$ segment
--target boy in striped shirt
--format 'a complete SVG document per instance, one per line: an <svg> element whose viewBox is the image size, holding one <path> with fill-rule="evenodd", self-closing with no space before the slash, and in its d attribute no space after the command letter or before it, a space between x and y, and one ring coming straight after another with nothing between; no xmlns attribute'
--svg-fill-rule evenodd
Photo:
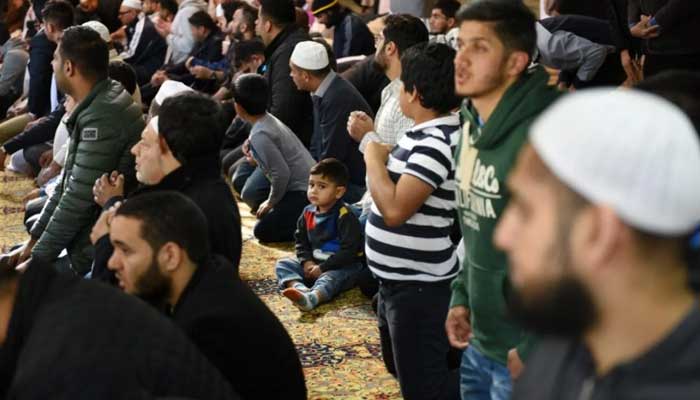
<svg viewBox="0 0 700 400"><path fill-rule="evenodd" d="M450 234L454 222L455 196L453 153L459 137L459 118L450 112L460 104L454 93L453 64L455 52L444 44L422 43L408 49L401 59L403 88L399 94L402 112L416 123L392 149L377 143L370 143L365 151L369 188L374 201L366 228L366 254L369 267L380 281L378 315L383 357L388 370L398 377L404 399L439 399L455 397L458 391L457 382L449 379L447 360L449 345L444 326L450 299L449 283L457 274L459 266Z"/></svg>

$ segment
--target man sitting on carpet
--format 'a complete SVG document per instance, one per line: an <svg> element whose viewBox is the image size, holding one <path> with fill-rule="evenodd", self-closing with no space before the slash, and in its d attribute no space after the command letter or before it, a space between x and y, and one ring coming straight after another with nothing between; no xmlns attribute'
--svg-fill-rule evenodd
<svg viewBox="0 0 700 400"><path fill-rule="evenodd" d="M306 390L300 362L293 343L281 323L247 285L236 277L229 261L210 254L206 218L197 205L179 193L164 191L133 197L111 211L110 238L115 250L109 261L109 268L116 272L120 285L126 292L140 297L154 306L165 311L186 333L202 352L223 374L244 399L306 399Z"/></svg>
<svg viewBox="0 0 700 400"><path fill-rule="evenodd" d="M203 210L209 224L208 236L212 252L224 256L234 267L237 275L242 243L239 212L231 192L220 173L218 155L224 128L220 118L220 108L216 102L204 95L188 92L164 99L159 109L159 117L153 118L142 134L141 140L131 149L136 158L136 178L143 186L129 196L132 197L152 191L175 190L188 197ZM113 281L113 275L107 270L107 262L113 251L109 238L109 228L106 224L105 212L92 229L91 238L95 246L95 258L92 274L93 278ZM111 176L104 175L96 181L93 190L95 201L106 210L124 196L123 181L115 171Z"/></svg>
<svg viewBox="0 0 700 400"><path fill-rule="evenodd" d="M296 243L297 259L284 259L279 261L275 267L278 280L283 295L293 301L296 306L305 311L309 311L321 303L329 301L340 293L353 287L363 267L362 259L363 251L363 229L349 205L342 201L350 177L346 166L336 159L324 159L311 169L307 194L311 205L306 207L297 222ZM313 283L311 289L304 283Z"/></svg>

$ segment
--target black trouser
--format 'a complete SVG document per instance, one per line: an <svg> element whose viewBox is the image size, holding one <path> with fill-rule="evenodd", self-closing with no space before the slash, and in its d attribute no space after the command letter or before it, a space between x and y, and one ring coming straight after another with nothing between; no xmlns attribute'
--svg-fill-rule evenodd
<svg viewBox="0 0 700 400"><path fill-rule="evenodd" d="M664 71L671 70L685 70L700 71L700 53L697 54L679 55L666 55L646 54L643 69L645 79Z"/></svg>
<svg viewBox="0 0 700 400"><path fill-rule="evenodd" d="M452 399L459 399L458 370L449 371L448 365L451 351L445 329L445 323L451 295L449 280L435 283L421 282L403 282L380 280L378 307L378 320L383 358L388 371L398 378L403 396L405 400Z"/></svg>
<svg viewBox="0 0 700 400"><path fill-rule="evenodd" d="M280 242L293 241L298 219L308 203L306 192L300 191L287 192L277 205L260 219L254 228L254 235L260 242Z"/></svg>

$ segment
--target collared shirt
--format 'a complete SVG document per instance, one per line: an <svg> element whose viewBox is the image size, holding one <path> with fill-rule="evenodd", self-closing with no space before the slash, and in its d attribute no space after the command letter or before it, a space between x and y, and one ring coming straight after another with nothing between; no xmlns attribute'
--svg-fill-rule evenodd
<svg viewBox="0 0 700 400"><path fill-rule="evenodd" d="M321 98L324 96L331 84L337 75L334 71L330 71L326 77L323 80L319 86L316 90L310 94L314 96Z"/></svg>

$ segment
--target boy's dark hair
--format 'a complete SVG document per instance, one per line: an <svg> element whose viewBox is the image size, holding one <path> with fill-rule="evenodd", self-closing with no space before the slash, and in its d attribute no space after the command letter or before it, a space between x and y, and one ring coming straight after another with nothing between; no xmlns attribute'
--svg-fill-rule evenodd
<svg viewBox="0 0 700 400"><path fill-rule="evenodd" d="M156 191L132 197L118 208L115 215L136 219L141 222L140 235L150 246L154 252L158 251L162 246L169 242L173 242L185 250L191 260L197 265L203 265L207 260L210 254L208 228L208 223L204 214L194 202L180 193L172 191Z"/></svg>
<svg viewBox="0 0 700 400"><path fill-rule="evenodd" d="M189 17L188 21L192 26L197 27L203 27L213 32L218 31L218 26L211 16L205 11L198 11Z"/></svg>
<svg viewBox="0 0 700 400"><path fill-rule="evenodd" d="M187 92L168 98L164 100L158 111L159 118L158 123L159 135L164 138L170 150L178 161L184 164L193 159L203 157L217 157L223 139L225 128L220 105L208 96L195 92Z"/></svg>
<svg viewBox="0 0 700 400"><path fill-rule="evenodd" d="M418 43L429 41L429 33L427 27L421 20L414 16L407 14L396 14L394 15L388 15L385 20L385 26L383 30L384 40L384 45L392 41L397 47L399 57L410 47Z"/></svg>
<svg viewBox="0 0 700 400"><path fill-rule="evenodd" d="M267 82L263 76L254 73L242 74L237 78L231 87L234 101L240 105L248 114L255 116L261 115L266 112L268 100L268 86Z"/></svg>
<svg viewBox="0 0 700 400"><path fill-rule="evenodd" d="M457 0L439 0L432 9L440 9L444 15L448 18L454 18L461 5Z"/></svg>
<svg viewBox="0 0 700 400"><path fill-rule="evenodd" d="M109 63L108 70L108 76L112 79L121 83L124 88L132 95L136 89L137 83L137 79L136 74L132 66L122 61L113 61Z"/></svg>
<svg viewBox="0 0 700 400"><path fill-rule="evenodd" d="M536 18L532 12L519 0L478 0L470 4L464 6L457 12L458 24L468 21L474 21L492 23L492 28L507 51L525 51L531 58L536 46L536 32L535 28Z"/></svg>
<svg viewBox="0 0 700 400"><path fill-rule="evenodd" d="M340 161L334 158L327 158L322 160L313 166L310 171L310 175L319 175L327 179L336 185L346 187L349 180L349 173L347 167Z"/></svg>
<svg viewBox="0 0 700 400"><path fill-rule="evenodd" d="M234 43L234 65L235 69L239 69L244 62L248 61L250 57L256 54L260 55L264 55L265 49L265 45L261 40L256 38L257 39L239 41Z"/></svg>
<svg viewBox="0 0 700 400"><path fill-rule="evenodd" d="M456 52L446 44L432 43L420 43L408 49L401 58L401 77L406 91L411 92L417 90L421 105L425 108L435 110L442 114L449 112L459 106L461 99L455 95L454 76L454 60Z"/></svg>
<svg viewBox="0 0 700 400"><path fill-rule="evenodd" d="M74 7L69 2L62 0L51 0L46 3L41 12L43 21L46 23L53 23L57 28L62 30L74 25L75 23Z"/></svg>
<svg viewBox="0 0 700 400"><path fill-rule="evenodd" d="M92 80L95 82L108 78L109 53L108 46L96 31L90 28L82 26L75 26L66 29L63 34L59 49L60 56L64 60L70 60L85 78Z"/></svg>
<svg viewBox="0 0 700 400"><path fill-rule="evenodd" d="M160 0L160 3L161 9L164 9L171 13L174 16L177 12L179 7L176 1L177 0Z"/></svg>
<svg viewBox="0 0 700 400"><path fill-rule="evenodd" d="M700 133L700 99L697 94L700 93L700 72L687 70L669 70L645 79L635 86L637 89L657 95L673 103L681 109L691 120L697 132Z"/></svg>
<svg viewBox="0 0 700 400"><path fill-rule="evenodd" d="M294 3L290 0L260 0L260 13L278 27L283 27L296 22L296 15Z"/></svg>

